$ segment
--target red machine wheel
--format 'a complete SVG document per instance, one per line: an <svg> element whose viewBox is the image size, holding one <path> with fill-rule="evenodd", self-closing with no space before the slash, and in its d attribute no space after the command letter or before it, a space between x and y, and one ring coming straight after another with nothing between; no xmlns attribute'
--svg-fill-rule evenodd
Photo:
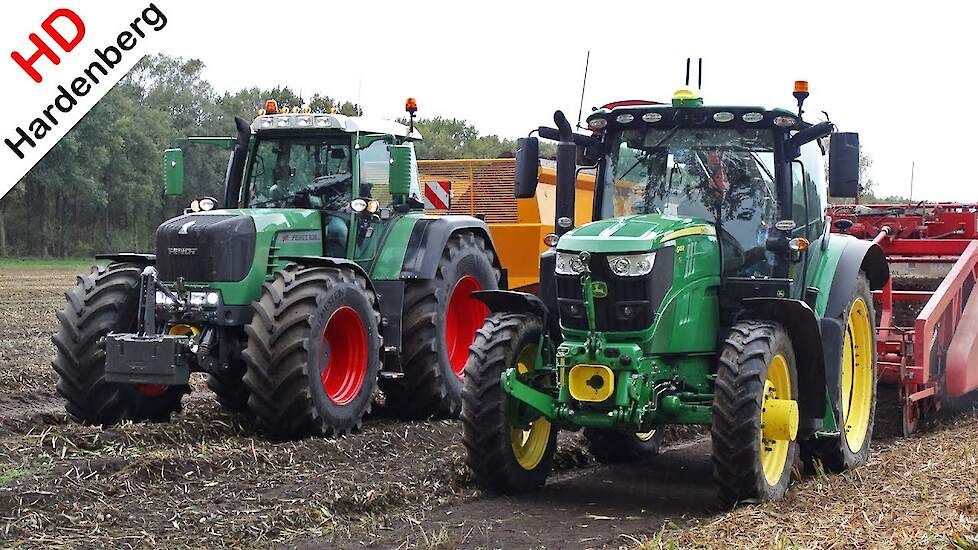
<svg viewBox="0 0 978 550"><path fill-rule="evenodd" d="M163 394L167 390L168 386L163 384L139 384L135 386L139 392L148 397L157 397Z"/></svg>
<svg viewBox="0 0 978 550"><path fill-rule="evenodd" d="M328 398L338 405L345 405L354 399L361 389L367 370L368 347L366 330L360 317L354 309L348 306L343 306L332 313L323 331L323 348L326 352L321 356L322 368L320 379Z"/></svg>
<svg viewBox="0 0 978 550"><path fill-rule="evenodd" d="M478 279L470 275L465 275L457 281L452 291L446 314L446 346L452 368L458 377L463 377L465 364L468 358L468 349L474 340L476 332L483 324L488 315L488 309L484 303L471 297L471 293L483 289Z"/></svg>

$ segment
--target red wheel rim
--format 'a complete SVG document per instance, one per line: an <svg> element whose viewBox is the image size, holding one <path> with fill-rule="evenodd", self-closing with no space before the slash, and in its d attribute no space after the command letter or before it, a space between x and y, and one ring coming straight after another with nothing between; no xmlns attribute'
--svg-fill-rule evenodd
<svg viewBox="0 0 978 550"><path fill-rule="evenodd" d="M137 384L136 387L139 392L148 397L157 397L163 394L167 390L168 386L161 384Z"/></svg>
<svg viewBox="0 0 978 550"><path fill-rule="evenodd" d="M320 376L322 385L327 397L337 405L344 405L352 401L358 394L363 384L367 369L368 354L366 328L358 313L350 306L342 306L333 312L328 320L324 329L321 347L322 351Z"/></svg>
<svg viewBox="0 0 978 550"><path fill-rule="evenodd" d="M465 363L468 357L468 349L474 340L476 332L483 324L488 315L488 309L485 304L476 299L472 298L471 293L482 289L481 285L477 279L470 275L465 275L457 281L451 293L446 314L445 335L446 347L450 363L454 371L459 377L463 376Z"/></svg>

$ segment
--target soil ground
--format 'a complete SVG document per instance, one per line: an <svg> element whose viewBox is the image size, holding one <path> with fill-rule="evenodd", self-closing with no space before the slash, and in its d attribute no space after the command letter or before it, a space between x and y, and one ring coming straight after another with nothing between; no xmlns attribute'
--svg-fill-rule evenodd
<svg viewBox="0 0 978 550"><path fill-rule="evenodd" d="M612 468L593 464L576 434L561 434L556 476L541 492L512 498L481 495L466 472L457 421L410 422L374 415L361 432L345 438L271 442L254 433L243 420L222 410L199 379L182 412L169 424L125 424L110 428L84 427L69 420L55 391L56 377L49 365L56 312L61 306L63 291L74 282L73 269L0 268L0 547L135 547L495 548L728 547L782 548L789 546L836 548L972 545L978 517L978 422L968 417L944 421L918 437L897 439L890 391L882 394L874 455L869 465L841 476L802 478L783 502L726 511L715 500L707 434L674 432L665 451L650 461Z"/></svg>

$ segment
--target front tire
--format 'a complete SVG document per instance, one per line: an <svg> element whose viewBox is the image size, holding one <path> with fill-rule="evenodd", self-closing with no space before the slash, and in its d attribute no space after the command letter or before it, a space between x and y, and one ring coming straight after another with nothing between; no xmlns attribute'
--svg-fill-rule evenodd
<svg viewBox="0 0 978 550"><path fill-rule="evenodd" d="M381 340L378 327L380 318L375 296L362 275L348 268L307 268L291 265L276 274L273 282L264 284L262 296L254 305L253 321L245 328L249 343L242 355L248 367L243 380L250 392L248 404L258 428L274 438L295 438L310 434L325 435L344 435L360 427L364 416L370 409L379 369Z"/></svg>
<svg viewBox="0 0 978 550"><path fill-rule="evenodd" d="M552 469L558 430L545 418L537 417L524 428L512 426L510 407L515 405L501 387L501 375L506 369L516 368L522 373L532 367L543 330L540 318L521 314L497 313L491 315L477 334L466 365L464 398L462 407L463 441L467 451L467 463L477 483L486 490L497 493L513 493L533 490L543 485Z"/></svg>
<svg viewBox="0 0 978 550"><path fill-rule="evenodd" d="M715 390L711 435L714 472L721 500L731 506L741 502L778 500L786 494L794 461L797 454L797 373L793 347L787 332L778 324L744 320L732 327L720 354ZM776 410L784 412L787 416L774 416Z"/></svg>
<svg viewBox="0 0 978 550"><path fill-rule="evenodd" d="M167 386L116 384L105 381L105 337L109 332L130 333L136 332L140 278L143 266L123 263L92 267L90 274L78 276L76 286L65 294L68 303L57 315L60 330L51 338L57 348L52 364L59 377L57 391L66 401L66 412L81 423L93 425L111 425L124 420L164 422L181 409L183 395L190 392L189 386Z"/></svg>
<svg viewBox="0 0 978 550"><path fill-rule="evenodd" d="M406 418L458 417L462 404L463 374L471 345L488 314L487 306L470 296L473 291L497 289L500 272L494 265L495 256L483 237L471 231L463 231L453 235L446 244L434 278L424 281L408 283L405 289L402 329L402 364L405 375L403 379L386 381L383 386L389 406Z"/></svg>

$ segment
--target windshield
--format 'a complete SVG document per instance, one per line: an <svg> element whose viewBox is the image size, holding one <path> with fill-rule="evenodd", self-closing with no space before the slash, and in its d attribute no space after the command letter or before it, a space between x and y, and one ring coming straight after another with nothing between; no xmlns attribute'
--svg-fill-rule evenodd
<svg viewBox="0 0 978 550"><path fill-rule="evenodd" d="M350 144L347 138L326 138L321 137L301 137L263 138L259 143L249 165L248 204L253 207L291 207L339 210L349 204L352 186Z"/></svg>
<svg viewBox="0 0 978 550"><path fill-rule="evenodd" d="M625 130L611 139L610 163L605 172L602 218L639 214L662 214L671 216L700 218L717 226L724 250L725 271L757 275L766 273L769 262L764 247L768 230L773 224L778 213L774 179L775 163L772 131L763 129L740 130L732 128L678 128Z"/></svg>

